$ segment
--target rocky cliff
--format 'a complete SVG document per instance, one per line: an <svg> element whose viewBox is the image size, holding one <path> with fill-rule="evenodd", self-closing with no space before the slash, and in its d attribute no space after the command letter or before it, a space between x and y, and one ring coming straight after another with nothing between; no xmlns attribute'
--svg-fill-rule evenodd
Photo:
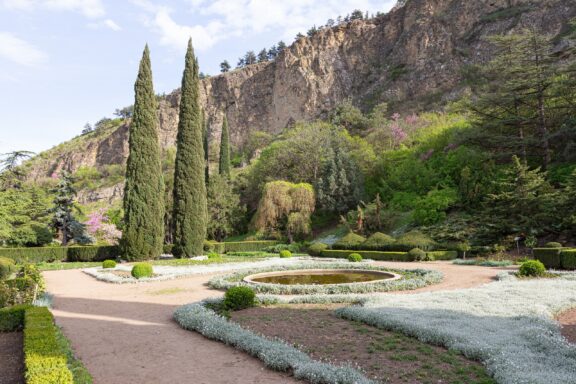
<svg viewBox="0 0 576 384"><path fill-rule="evenodd" d="M315 119L327 115L332 108L347 99L366 110L381 102L390 102L394 109L423 108L456 98L465 88L461 73L466 65L486 61L490 56L490 44L485 40L488 35L507 33L535 27L556 37L560 48L570 19L576 17L576 1L567 0L408 0L404 6L396 8L388 14L369 20L358 20L331 28L324 28L310 38L300 38L273 61L256 64L205 79L201 82L201 100L207 114L212 141L218 141L223 114L227 114L233 146L242 146L251 131L264 131L277 134L293 121ZM123 163L127 156L127 138L128 128L127 123L108 131L77 138L43 153L28 165L31 177L37 180L63 168L72 171L82 166L98 167ZM162 148L174 146L178 119L179 90L161 99L159 106L159 128Z"/></svg>

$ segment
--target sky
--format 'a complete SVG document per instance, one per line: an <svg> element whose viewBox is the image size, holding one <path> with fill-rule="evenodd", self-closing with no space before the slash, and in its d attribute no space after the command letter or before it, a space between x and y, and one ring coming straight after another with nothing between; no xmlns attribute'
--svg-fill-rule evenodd
<svg viewBox="0 0 576 384"><path fill-rule="evenodd" d="M163 1L142 0L0 0L0 154L17 150L42 151L78 135L86 123L94 123L103 117L112 117L115 110L133 103L133 86L144 44L150 46L155 93L168 93L179 87L187 40L191 36L202 72L214 75L219 73L219 64L226 59L233 67L246 51L268 48L280 40L290 44L298 32L305 33L312 25L323 25L328 19L346 15L356 9L372 13L389 11L397 1L391 0L176 0Z"/></svg>

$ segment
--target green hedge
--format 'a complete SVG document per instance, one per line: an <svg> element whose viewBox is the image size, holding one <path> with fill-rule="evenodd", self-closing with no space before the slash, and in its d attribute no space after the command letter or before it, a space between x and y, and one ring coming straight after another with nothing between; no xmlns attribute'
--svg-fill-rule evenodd
<svg viewBox="0 0 576 384"><path fill-rule="evenodd" d="M433 260L452 260L457 259L458 255L458 251L430 251L432 252L427 252L428 255L433 257Z"/></svg>
<svg viewBox="0 0 576 384"><path fill-rule="evenodd" d="M57 331L52 314L46 307L33 307L25 310L24 319L24 351L26 372L25 375L27 384L47 384L51 383L66 384L74 384L73 375L67 365L68 360L66 355L59 346L57 339Z"/></svg>
<svg viewBox="0 0 576 384"><path fill-rule="evenodd" d="M229 242L219 243L224 245L224 253L231 252L254 252L261 251L270 246L276 245L279 242L272 240L264 240L262 241L253 241L233 242Z"/></svg>
<svg viewBox="0 0 576 384"><path fill-rule="evenodd" d="M24 324L24 318L25 310L32 307L29 305L16 305L9 307L0 309L0 332L10 332L18 330L22 328Z"/></svg>
<svg viewBox="0 0 576 384"><path fill-rule="evenodd" d="M534 257L545 265L547 269L557 269L561 268L562 264L561 263L561 259L560 255L563 249L561 248L535 248L533 251Z"/></svg>
<svg viewBox="0 0 576 384"><path fill-rule="evenodd" d="M411 261L409 257L407 252L391 252L373 251L351 250L324 250L321 255L322 257L339 258L347 259L350 254L355 253L360 254L363 258L382 261Z"/></svg>
<svg viewBox="0 0 576 384"><path fill-rule="evenodd" d="M563 269L572 270L576 270L576 249L563 249L560 256L561 258L561 265Z"/></svg>
<svg viewBox="0 0 576 384"><path fill-rule="evenodd" d="M16 261L16 263L25 263L23 262L33 263L62 261L103 261L106 259L112 259L117 258L119 254L119 250L118 246L73 246L71 247L40 247L18 248L0 248L0 257L7 257Z"/></svg>

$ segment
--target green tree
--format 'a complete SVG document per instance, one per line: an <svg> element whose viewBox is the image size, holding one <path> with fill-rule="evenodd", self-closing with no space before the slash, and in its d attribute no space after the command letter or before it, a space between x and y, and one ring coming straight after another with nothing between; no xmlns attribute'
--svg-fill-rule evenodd
<svg viewBox="0 0 576 384"><path fill-rule="evenodd" d="M76 194L74 187L74 180L68 172L63 172L57 186L54 190L55 196L53 201L54 205L52 212L53 213L52 224L53 228L61 233L62 242L62 246L66 246L71 239L78 243L83 244L91 243L93 240L86 234L84 225L78 222L73 215L73 211L75 207L74 201ZM34 232L39 233L31 225L30 229Z"/></svg>
<svg viewBox="0 0 576 384"><path fill-rule="evenodd" d="M226 115L224 115L222 127L221 139L220 146L219 169L219 174L224 176L228 178L230 177L230 167L231 169L230 160L230 151L228 122L227 121Z"/></svg>
<svg viewBox="0 0 576 384"><path fill-rule="evenodd" d="M126 181L124 191L124 226L121 242L122 254L128 260L154 259L162 253L164 234L164 186L160 156L160 149L157 130L156 99L153 88L151 66L148 47L146 44L140 64L139 72L135 85L135 99L133 116L129 134L129 153L126 169Z"/></svg>
<svg viewBox="0 0 576 384"><path fill-rule="evenodd" d="M240 202L239 194L234 193L231 183L227 178L221 175L213 175L210 179L207 192L208 210L209 218L207 228L208 237L215 240L220 241L233 234L238 233L238 229L243 220L246 209Z"/></svg>
<svg viewBox="0 0 576 384"><path fill-rule="evenodd" d="M203 124L199 96L198 63L193 50L191 38L188 44L182 81L178 131L177 138L177 149L175 165L173 209L173 253L175 257L189 257L201 255L203 251L203 243L206 237L207 219L207 211L205 173L205 161L203 137Z"/></svg>
<svg viewBox="0 0 576 384"><path fill-rule="evenodd" d="M285 233L291 243L295 237L305 235L310 232L310 217L314 210L315 206L314 188L309 184L305 183L296 184L284 181L275 181L266 183L258 208L253 220L254 229L268 234L272 234L277 231Z"/></svg>
<svg viewBox="0 0 576 384"><path fill-rule="evenodd" d="M210 162L209 161L209 128L207 122L206 115L204 109L202 109L202 116L203 138L204 157L205 163L205 182L208 186L210 177L209 166Z"/></svg>

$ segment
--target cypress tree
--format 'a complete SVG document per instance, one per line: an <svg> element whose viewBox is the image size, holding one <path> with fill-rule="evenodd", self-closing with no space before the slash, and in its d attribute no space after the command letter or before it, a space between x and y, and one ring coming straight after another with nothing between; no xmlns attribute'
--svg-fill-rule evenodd
<svg viewBox="0 0 576 384"><path fill-rule="evenodd" d="M206 236L207 218L207 207L205 177L205 161L203 143L203 125L199 97L198 63L194 55L191 39L188 44L182 81L177 142L177 149L175 165L174 186L173 234L174 238L173 254L177 257L190 257L202 254L204 241Z"/></svg>
<svg viewBox="0 0 576 384"><path fill-rule="evenodd" d="M133 118L130 128L129 141L129 153L126 169L126 181L124 191L124 228L121 241L122 253L127 260L139 260L157 258L162 252L164 233L164 183L162 173L159 142L157 129L156 98L153 88L151 66L148 47L146 44L140 64L139 72L135 85L135 100Z"/></svg>
<svg viewBox="0 0 576 384"><path fill-rule="evenodd" d="M227 119L225 114L224 116L221 136L220 149L219 170L219 174L229 178L230 176L230 156L229 137L228 124Z"/></svg>
<svg viewBox="0 0 576 384"><path fill-rule="evenodd" d="M205 163L205 183L207 187L209 184L209 137L208 126L206 118L204 109L202 109L202 116L203 138L204 157Z"/></svg>

